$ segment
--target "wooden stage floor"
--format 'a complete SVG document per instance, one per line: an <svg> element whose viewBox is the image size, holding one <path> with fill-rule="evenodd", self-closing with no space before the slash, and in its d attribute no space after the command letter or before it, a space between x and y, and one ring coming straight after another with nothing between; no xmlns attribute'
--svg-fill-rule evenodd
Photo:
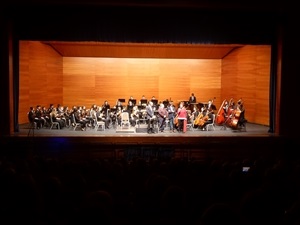
<svg viewBox="0 0 300 225"><path fill-rule="evenodd" d="M186 133L170 132L169 128L166 128L164 133L160 132L153 134L149 134L145 132L139 132L138 128L133 127L129 129L122 129L118 127L114 128L112 127L108 129L102 130L100 129L96 130L91 128L87 128L84 132L79 128L74 131L73 127L59 129L53 128L54 129L45 128L37 129L29 131L29 124L23 124L19 126L20 130L13 135L17 137L25 136L48 137L150 137L148 136L155 137L206 137L211 136L220 137L228 136L226 137L249 136L273 136L273 134L269 133L269 127L267 126L249 123L246 124L246 130L235 130L228 127L224 128L223 126L215 126L215 130L204 131L196 128L188 129ZM146 127L141 125L141 129Z"/></svg>
<svg viewBox="0 0 300 225"><path fill-rule="evenodd" d="M87 128L84 132L80 129L74 130L73 128L53 129L45 128L30 130L28 124L20 125L19 131L7 137L1 137L0 142L2 149L2 153L6 156L13 156L18 155L26 157L38 154L63 157L93 158L96 157L114 158L127 157L129 153L136 152L132 155L142 156L146 152L155 152L155 157L160 152L172 152L172 157L190 158L196 158L200 159L209 158L231 158L257 157L263 154L281 154L283 149L285 154L295 149L295 143L286 138L277 136L269 131L269 126L247 123L246 130L239 131L228 128L225 129L221 126L216 126L214 130L205 131L198 129L193 130L189 129L186 133L170 132L168 128L162 133L149 134L145 132L136 132L136 129L123 131L118 128L112 128L104 130L98 130Z"/></svg>
<svg viewBox="0 0 300 225"><path fill-rule="evenodd" d="M80 128L75 130L72 127L60 129L53 129L45 128L30 130L28 124L20 125L19 131L8 137L2 138L2 146L6 149L4 153L12 154L16 152L21 155L36 154L46 154L64 156L68 155L77 156L80 158L89 157L111 157L116 158L124 156L129 151L138 152L142 152L146 149L150 149L155 152L163 150L169 150L174 153L176 157L192 158L223 157L238 157L247 155L260 154L265 151L270 152L282 145L282 139L269 132L269 127L256 124L247 123L246 130L238 131L216 125L215 130L204 131L199 129L189 130L186 133L170 132L168 128L162 133L149 134L133 128L132 130L128 129L112 128L104 130L98 130L87 128L84 132Z"/></svg>

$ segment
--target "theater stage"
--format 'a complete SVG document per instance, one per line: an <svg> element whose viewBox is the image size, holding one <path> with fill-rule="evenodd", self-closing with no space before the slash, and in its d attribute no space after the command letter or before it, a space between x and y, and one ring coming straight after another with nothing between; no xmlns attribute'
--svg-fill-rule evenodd
<svg viewBox="0 0 300 225"><path fill-rule="evenodd" d="M145 132L136 132L136 129L120 132L119 128L112 128L103 130L88 128L83 132L80 128L75 130L72 127L60 129L55 129L43 128L30 130L28 124L20 125L19 131L8 137L4 137L0 140L4 150L2 152L8 155L17 153L22 156L41 154L64 157L76 156L80 158L93 157L121 158L128 155L128 152L135 152L135 155L143 156L145 152L154 152L154 157L158 156L160 152L170 152L173 157L180 157L189 159L194 158L225 158L250 157L266 153L275 153L280 148L286 148L286 140L275 135L269 132L269 127L256 124L247 123L246 130L234 130L228 127L216 126L214 130L205 131L198 129L188 129L186 133L170 132L168 128L162 133L149 134Z"/></svg>
<svg viewBox="0 0 300 225"><path fill-rule="evenodd" d="M154 134L148 134L147 131L146 126L142 124L140 127L130 127L129 129L125 128L121 129L120 127L113 127L104 130L99 128L98 130L89 127L83 131L78 127L75 131L73 127L58 129L54 128L50 129L47 127L39 129L29 130L29 124L23 124L19 126L20 130L13 135L19 137L24 136L47 137L109 137L158 137L156 138L165 137L174 137L175 139L178 137L214 137L229 137L252 136L273 136L269 131L269 127L267 126L249 123L246 123L246 129L235 130L229 127L219 126L215 126L215 129L203 130L196 128L189 128L186 133L170 132L169 128L167 127L164 132L158 132Z"/></svg>

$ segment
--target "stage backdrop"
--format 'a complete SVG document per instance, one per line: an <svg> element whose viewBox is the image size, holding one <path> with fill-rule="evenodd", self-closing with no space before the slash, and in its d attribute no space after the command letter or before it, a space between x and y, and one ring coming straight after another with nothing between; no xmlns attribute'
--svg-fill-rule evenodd
<svg viewBox="0 0 300 225"><path fill-rule="evenodd" d="M20 83L19 88L20 92L19 101L19 124L28 123L27 114L30 106L42 105L47 107L51 104L71 107L77 105L89 107L93 104L102 105L106 99L113 107L117 99L124 98L127 102L130 95L139 101L144 94L148 100L153 96L160 101L172 99L176 104L183 100L187 100L193 92L196 96L198 102L206 102L210 99L214 99L214 103L218 109L224 99L232 99L236 101L242 98L246 109L246 117L249 122L265 125L269 125L269 99L271 47L267 45L246 45L235 50L222 59L204 59L186 56L185 58L159 57L145 58L131 57L130 52L119 52L114 55L124 55L124 57L64 57L59 54L50 46L38 41L20 41ZM139 46L139 51L143 52L143 47ZM151 53L155 53L155 45ZM144 51L149 51L148 45Z"/></svg>

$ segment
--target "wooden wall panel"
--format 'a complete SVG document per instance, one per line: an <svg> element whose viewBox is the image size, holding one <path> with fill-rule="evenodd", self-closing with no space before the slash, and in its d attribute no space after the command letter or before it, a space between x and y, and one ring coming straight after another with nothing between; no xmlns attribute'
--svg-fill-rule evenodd
<svg viewBox="0 0 300 225"><path fill-rule="evenodd" d="M20 44L20 68L19 75L20 73L19 94L19 123L28 123L27 113L30 106L36 107L38 104L44 106L48 107L50 103L56 104L61 103L63 94L62 89L63 85L62 74L62 57L49 46L39 42L21 41Z"/></svg>
<svg viewBox="0 0 300 225"><path fill-rule="evenodd" d="M83 96L88 96L79 92L81 85L84 89L88 87L90 92L95 93L94 97L91 93L89 96L88 104L98 104L102 105L105 100L108 100L111 105L115 105L118 98L125 98L126 102L131 95L139 101L144 94L148 100L153 96L160 101L171 98L176 103L188 99L192 91L196 93L201 91L206 101L213 96L220 93L220 60L206 60L192 59L158 59L110 58L91 58L90 62L86 63L87 58L64 58L64 104L70 105L83 104L77 100L83 101ZM90 74L95 74L95 80ZM87 76L90 80L85 80ZM205 91L209 94L203 94ZM91 68L90 72L87 68ZM200 76L204 76L203 80ZM85 77L84 81L81 77ZM195 73L194 69L197 69Z"/></svg>
<svg viewBox="0 0 300 225"><path fill-rule="evenodd" d="M269 118L270 120L269 113L269 106L270 84L270 76L268 76L270 73L271 63L270 59L271 55L271 48L268 46L262 46L258 48L257 48L256 52L257 62L257 67L256 88L256 100L257 108L256 113L260 115L256 117L256 119L257 123L262 124L269 124ZM258 110L262 108L265 110Z"/></svg>
<svg viewBox="0 0 300 225"><path fill-rule="evenodd" d="M159 96L158 96L160 100L170 99L171 98L174 102L176 104L183 100L187 100L190 94L190 78L188 73L189 71L189 65L192 60L184 59L185 60L171 59L161 59L159 67L160 69L160 77Z"/></svg>
<svg viewBox="0 0 300 225"><path fill-rule="evenodd" d="M217 107L220 103L220 99L221 79L221 60L200 60L197 65L193 65L190 69L191 82L190 84L192 92L196 95L198 103L199 102L207 103L209 99L214 99L214 103Z"/></svg>
<svg viewBox="0 0 300 225"><path fill-rule="evenodd" d="M38 42L21 42L20 47L20 100L19 123L27 123L27 114L29 106L40 104L47 106L51 103L60 104L71 107L75 105L84 105L88 107L93 104L102 105L106 99L114 107L118 98L125 98L126 102L131 95L139 101L143 94L149 100L153 95L159 100L172 99L176 104L183 100L188 100L191 93L195 93L198 102L205 102L209 99L213 99L218 109L224 98L243 99L246 109L246 118L251 122L267 125L269 124L269 101L270 57L270 46L245 46L234 51L224 59L173 59L151 58L108 58L62 57L45 45Z"/></svg>
<svg viewBox="0 0 300 225"><path fill-rule="evenodd" d="M270 72L271 46L246 46L236 50L222 60L222 88L221 95L223 99L230 99L231 97L236 101L242 97L246 110L246 117L248 121L259 124L265 125L269 125L269 92Z"/></svg>
<svg viewBox="0 0 300 225"><path fill-rule="evenodd" d="M91 59L85 58L64 58L63 62L63 74L64 72L63 78L64 82L63 89L63 105L70 107L77 105L89 107L94 104L95 94L96 96L95 89L95 61L92 57Z"/></svg>

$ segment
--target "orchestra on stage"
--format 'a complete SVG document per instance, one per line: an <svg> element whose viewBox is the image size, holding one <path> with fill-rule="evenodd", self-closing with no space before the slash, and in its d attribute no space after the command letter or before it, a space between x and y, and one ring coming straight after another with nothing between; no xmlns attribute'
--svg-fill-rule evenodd
<svg viewBox="0 0 300 225"><path fill-rule="evenodd" d="M34 123L37 129L50 126L54 122L58 122L60 129L66 127L74 127L77 123L81 124L81 129L84 130L88 127L95 128L98 121L103 121L106 129L116 128L121 126L123 113L127 112L129 116L129 123L131 127L137 127L141 124L147 124L148 128L148 133L156 133L154 126L158 127L158 132L166 132L166 127L169 126L169 132L187 132L187 123L194 128L201 130L206 130L206 126L213 123L215 125L225 129L228 127L238 130L244 127L246 122L244 105L242 99L235 102L232 98L230 100L224 99L218 110L214 104L214 98L210 99L206 102L197 102L196 97L193 92L188 101L180 100L175 103L170 99L159 101L154 96L148 101L144 95L139 101L131 96L126 103L126 99L118 99L112 107L106 99L101 106L94 104L90 107L82 106L74 106L72 107L50 104L49 108L39 105L35 108L31 106L27 116L30 123Z"/></svg>

